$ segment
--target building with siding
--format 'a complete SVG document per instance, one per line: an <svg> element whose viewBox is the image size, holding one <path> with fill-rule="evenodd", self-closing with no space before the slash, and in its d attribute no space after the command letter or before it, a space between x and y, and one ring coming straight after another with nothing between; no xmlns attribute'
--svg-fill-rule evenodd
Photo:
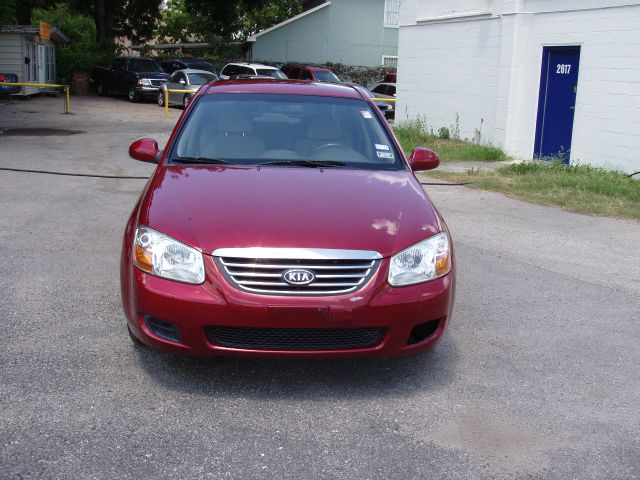
<svg viewBox="0 0 640 480"><path fill-rule="evenodd" d="M441 127L457 127L462 137L477 138L503 148L509 154L525 159L536 157L560 157L564 160L621 169L628 172L640 170L640 61L640 2L625 0L401 0L396 121L423 116L436 132Z"/></svg>
<svg viewBox="0 0 640 480"><path fill-rule="evenodd" d="M49 39L41 38L40 26L24 25L5 25L0 28L0 73L6 74L11 73L17 75L19 83L56 83L56 58L55 53L56 43L68 42L68 38L55 27L51 27ZM49 91L45 88L33 87L22 87L20 95L29 95Z"/></svg>
<svg viewBox="0 0 640 480"><path fill-rule="evenodd" d="M332 0L328 1L310 0L304 3L304 12L283 22L249 37L252 59L261 61L286 62L325 63L330 62L356 66L376 66L385 65L395 68L397 60L399 0Z"/></svg>

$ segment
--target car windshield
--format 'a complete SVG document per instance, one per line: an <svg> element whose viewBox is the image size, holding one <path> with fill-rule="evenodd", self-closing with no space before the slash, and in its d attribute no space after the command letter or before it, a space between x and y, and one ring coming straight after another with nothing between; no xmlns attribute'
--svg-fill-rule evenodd
<svg viewBox="0 0 640 480"><path fill-rule="evenodd" d="M281 71L277 69L262 69L258 68L257 70L256 68L257 75L265 76L269 76L278 79L287 79L288 77Z"/></svg>
<svg viewBox="0 0 640 480"><path fill-rule="evenodd" d="M314 74L317 80L321 82L327 82L340 83L340 81L338 77L330 71L326 71L318 70L319 71L314 71Z"/></svg>
<svg viewBox="0 0 640 480"><path fill-rule="evenodd" d="M188 76L190 85L200 85L208 82L213 80L217 80L217 76L212 74L200 73L189 73Z"/></svg>
<svg viewBox="0 0 640 480"><path fill-rule="evenodd" d="M200 63L192 62L194 63L189 63L188 67L192 69L204 70L210 72L215 73L215 68L210 64L205 62L201 63Z"/></svg>
<svg viewBox="0 0 640 480"><path fill-rule="evenodd" d="M163 71L159 64L153 60L145 59L130 59L129 62L129 67L130 71L135 72L163 72Z"/></svg>
<svg viewBox="0 0 640 480"><path fill-rule="evenodd" d="M339 167L379 170L400 170L406 167L392 140L369 104L357 99L283 94L226 93L201 96L194 105L175 141L169 156L170 162L189 163L189 159L197 159L191 163L227 163L237 165L263 165Z"/></svg>

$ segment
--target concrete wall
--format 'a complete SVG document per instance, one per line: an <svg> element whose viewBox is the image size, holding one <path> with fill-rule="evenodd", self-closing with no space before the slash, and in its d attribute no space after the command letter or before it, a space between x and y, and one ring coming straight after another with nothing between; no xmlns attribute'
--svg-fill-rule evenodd
<svg viewBox="0 0 640 480"><path fill-rule="evenodd" d="M252 47L252 58L256 60L283 62L297 61L315 63L333 62L359 66L375 66L382 65L382 55L397 55L398 35L398 28L384 28L384 0L332 0L331 4L303 17L257 37Z"/></svg>
<svg viewBox="0 0 640 480"><path fill-rule="evenodd" d="M461 136L471 138L482 122L482 139L504 148L508 153L521 158L529 158L533 156L543 46L581 45L581 56L571 155L571 161L637 171L640 167L640 68L640 3L620 0L401 0L397 120L412 119L422 114L434 129L454 125L458 114ZM437 20L437 16L466 14L476 17ZM426 19L425 23L418 24L417 19Z"/></svg>

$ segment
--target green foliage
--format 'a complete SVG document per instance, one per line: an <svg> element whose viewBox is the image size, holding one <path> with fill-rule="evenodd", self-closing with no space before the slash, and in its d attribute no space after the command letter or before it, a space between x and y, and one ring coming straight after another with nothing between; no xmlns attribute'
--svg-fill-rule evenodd
<svg viewBox="0 0 640 480"><path fill-rule="evenodd" d="M66 83L70 82L72 73L76 71L89 71L96 65L107 64L115 52L115 45L98 48L95 41L96 29L93 19L86 15L80 14L73 10L66 3L59 3L48 9L34 9L31 21L35 24L41 21L47 22L59 28L69 39L69 43L58 44L56 51L57 71L59 79Z"/></svg>
<svg viewBox="0 0 640 480"><path fill-rule="evenodd" d="M548 162L537 161L512 164L493 171L469 171L465 173L434 172L429 174L445 180L471 182L473 187L504 193L517 198L533 202L560 206L576 212L600 215L608 215L629 218L640 219L640 181L631 179L624 172L583 165L566 165L558 161Z"/></svg>
<svg viewBox="0 0 640 480"><path fill-rule="evenodd" d="M438 129L438 137L442 139L450 139L451 137L449 129L446 127L442 127Z"/></svg>
<svg viewBox="0 0 640 480"><path fill-rule="evenodd" d="M449 132L446 127L441 128L436 136L428 126L424 117L419 117L412 121L400 123L394 127L395 133L406 154L409 155L415 147L427 147L438 153L442 162L469 161L499 161L508 159L505 153L499 148L489 145L480 144L454 138L443 138L441 134Z"/></svg>
<svg viewBox="0 0 640 480"><path fill-rule="evenodd" d="M0 3L0 26L8 24L15 24L17 19L16 14L16 0L2 0Z"/></svg>
<svg viewBox="0 0 640 480"><path fill-rule="evenodd" d="M302 12L302 4L297 0L278 0L269 2L257 8L247 10L240 18L241 26L239 39L244 39L262 30L277 24Z"/></svg>
<svg viewBox="0 0 640 480"><path fill-rule="evenodd" d="M205 25L201 17L190 12L186 11L186 4L185 0L168 0L165 6L161 9L159 22L155 33L160 43L198 42L202 42L206 41L208 36Z"/></svg>

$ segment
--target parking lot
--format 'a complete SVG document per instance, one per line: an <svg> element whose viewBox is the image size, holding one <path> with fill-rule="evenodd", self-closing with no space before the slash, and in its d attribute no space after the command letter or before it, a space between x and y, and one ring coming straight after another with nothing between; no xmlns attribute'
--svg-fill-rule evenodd
<svg viewBox="0 0 640 480"><path fill-rule="evenodd" d="M455 242L458 264L458 287L454 319L436 351L417 357L384 361L357 360L305 361L226 359L198 360L134 348L128 337L120 302L118 268L123 227L146 181L142 180L64 176L0 170L1 301L0 306L0 479L122 478L435 479L640 479L640 245L640 222L571 214L560 209L521 202L496 194L455 186L424 186L448 222ZM172 108L166 121L163 110L153 103L132 104L121 98L73 97L71 115L64 115L62 98L37 98L30 101L0 101L0 168L139 177L149 176L154 166L129 159L128 144L142 136L155 137L163 146L182 110Z"/></svg>

